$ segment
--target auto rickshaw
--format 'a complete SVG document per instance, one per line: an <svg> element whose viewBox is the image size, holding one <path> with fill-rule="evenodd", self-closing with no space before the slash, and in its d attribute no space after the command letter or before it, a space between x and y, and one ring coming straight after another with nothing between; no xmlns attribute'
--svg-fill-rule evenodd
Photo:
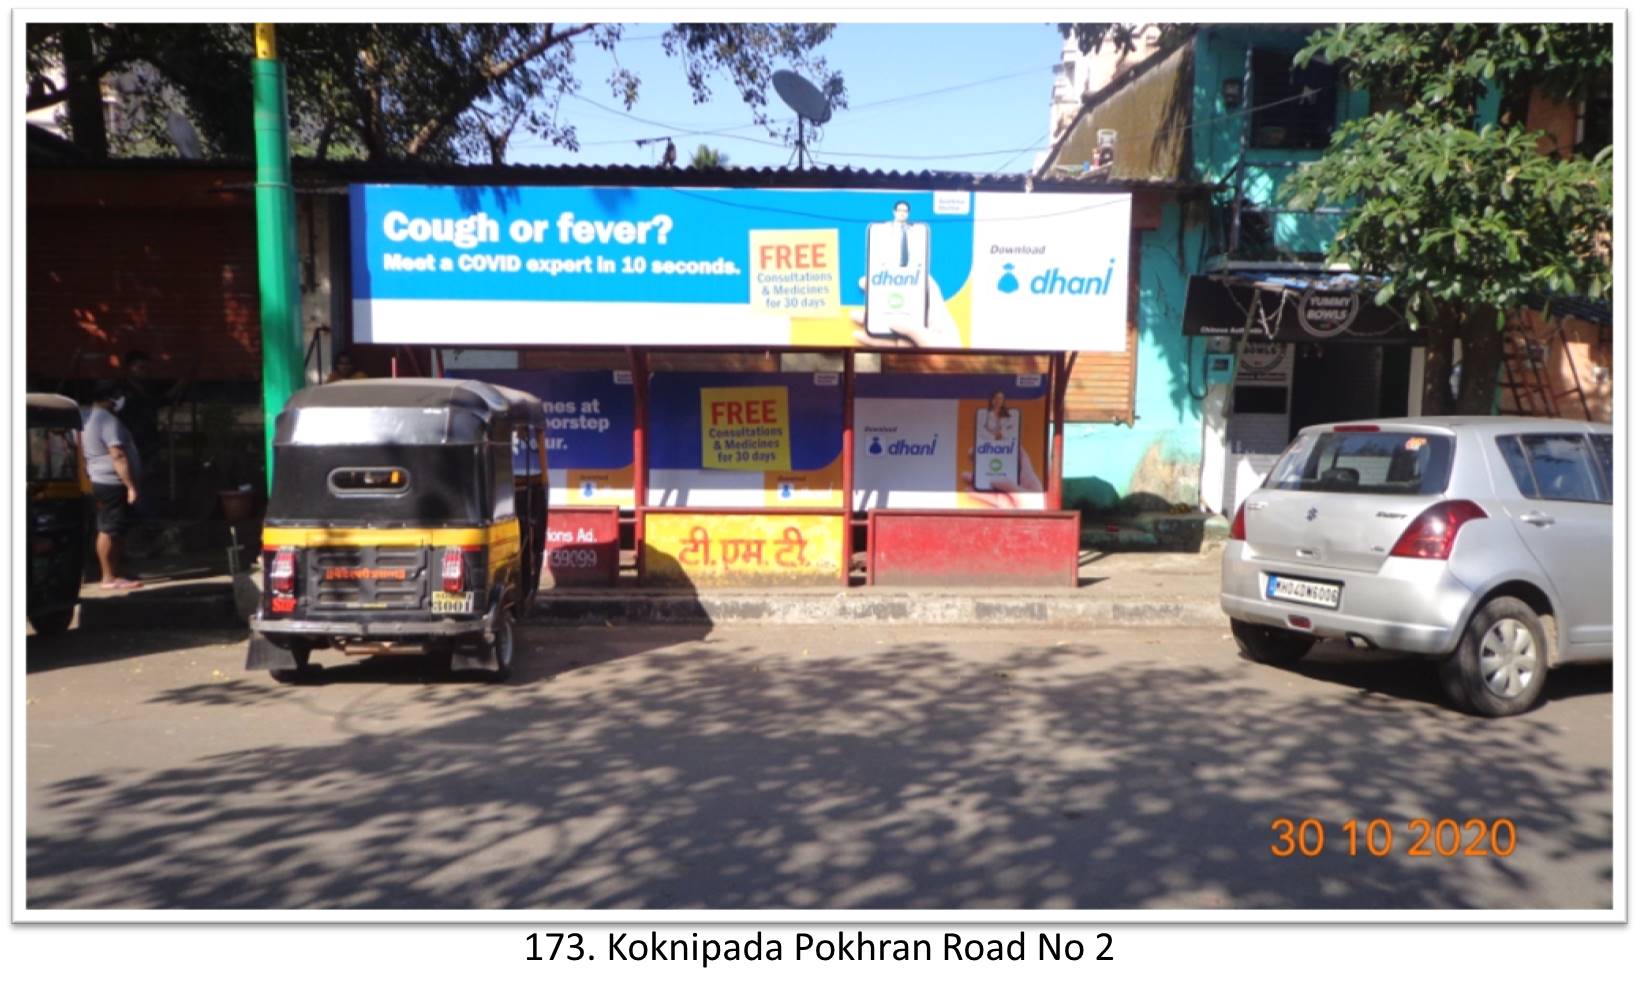
<svg viewBox="0 0 1638 996"><path fill-rule="evenodd" d="M78 603L84 564L86 518L91 488L81 452L82 413L74 401L59 394L26 394L27 459L25 493L26 503L26 615L38 635L57 635L69 627Z"/></svg>
<svg viewBox="0 0 1638 996"><path fill-rule="evenodd" d="M346 381L304 389L293 396L275 423L272 487L263 528L263 597L251 624L247 670L269 670L278 682L301 681L316 672L309 655L322 647L351 654L426 653L458 670L480 670L501 681L510 675L514 652L513 623L538 590L544 550L546 504L544 408L531 394L472 380L396 378Z"/></svg>

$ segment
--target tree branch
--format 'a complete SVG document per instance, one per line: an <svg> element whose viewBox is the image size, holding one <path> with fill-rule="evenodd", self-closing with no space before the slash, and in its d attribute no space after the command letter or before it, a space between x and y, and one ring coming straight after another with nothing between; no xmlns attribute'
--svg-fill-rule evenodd
<svg viewBox="0 0 1638 996"><path fill-rule="evenodd" d="M410 157L418 156L427 145L434 141L493 84L502 80L555 46L593 29L597 26L588 22L556 34L552 33L552 25L547 25L540 39L509 60L485 66L477 78L463 90L453 94L443 109L424 122L406 146L406 152Z"/></svg>

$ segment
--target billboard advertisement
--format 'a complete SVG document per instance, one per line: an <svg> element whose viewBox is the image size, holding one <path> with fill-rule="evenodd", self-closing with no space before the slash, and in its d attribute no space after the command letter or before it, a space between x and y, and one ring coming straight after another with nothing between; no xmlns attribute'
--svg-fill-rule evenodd
<svg viewBox="0 0 1638 996"><path fill-rule="evenodd" d="M761 508L843 507L841 454L843 390L838 373L750 373L656 372L650 376L649 502L650 506Z"/></svg>
<svg viewBox="0 0 1638 996"><path fill-rule="evenodd" d="M1044 474L1048 415L1046 378L1040 374L860 374L856 379L854 423L855 511L876 508L1011 508L1044 509Z"/></svg>
<svg viewBox="0 0 1638 996"><path fill-rule="evenodd" d="M527 391L542 399L547 415L546 438L549 497L550 507L616 505L629 509L633 507L633 431L635 420L634 392L629 371L548 371L544 370L450 369L445 374L453 378L470 378Z"/></svg>
<svg viewBox="0 0 1638 996"><path fill-rule="evenodd" d="M656 507L800 509L842 507L843 387L838 373L654 372L649 379L648 504ZM1048 387L1042 374L888 374L856 375L854 417L854 509L1044 508ZM449 370L449 377L469 376L528 391L541 398L547 410L547 462L551 507L633 505L634 391L627 371Z"/></svg>
<svg viewBox="0 0 1638 996"><path fill-rule="evenodd" d="M1130 194L963 192L630 187L486 187L366 184L350 187L354 339L361 343L462 346L698 346L922 348L994 351L1121 351L1125 349Z"/></svg>

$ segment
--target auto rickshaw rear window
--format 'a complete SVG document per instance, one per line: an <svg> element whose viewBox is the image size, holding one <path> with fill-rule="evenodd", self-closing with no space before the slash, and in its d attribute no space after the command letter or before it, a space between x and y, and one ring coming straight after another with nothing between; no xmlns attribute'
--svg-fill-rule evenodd
<svg viewBox="0 0 1638 996"><path fill-rule="evenodd" d="M332 470L328 479L330 491L339 497L358 496L389 496L407 493L409 486L409 474L403 467L343 467Z"/></svg>
<svg viewBox="0 0 1638 996"><path fill-rule="evenodd" d="M68 481L78 479L77 451L78 445L75 432L69 429L37 427L30 426L28 430L28 481Z"/></svg>

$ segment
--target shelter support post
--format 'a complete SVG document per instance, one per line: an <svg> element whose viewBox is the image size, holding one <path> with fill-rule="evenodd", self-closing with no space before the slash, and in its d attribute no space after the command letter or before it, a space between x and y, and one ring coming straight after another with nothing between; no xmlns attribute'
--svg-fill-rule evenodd
<svg viewBox="0 0 1638 996"><path fill-rule="evenodd" d="M851 349L844 354L843 385L842 482L843 528L843 566L841 582L844 588L849 585L853 547L854 443L855 354Z"/></svg>
<svg viewBox="0 0 1638 996"><path fill-rule="evenodd" d="M1066 401L1069 372L1073 365L1074 355L1059 352L1052 354L1050 372L1051 396L1051 452L1046 509L1055 511L1063 509L1063 467L1065 447L1064 438L1066 415Z"/></svg>
<svg viewBox="0 0 1638 996"><path fill-rule="evenodd" d="M633 498L635 518L634 533L637 556L641 560L644 543L644 518L641 511L647 506L648 484L648 467L647 436L649 408L648 390L649 386L647 355L646 351L628 347L628 356L632 379L634 404L633 441Z"/></svg>

